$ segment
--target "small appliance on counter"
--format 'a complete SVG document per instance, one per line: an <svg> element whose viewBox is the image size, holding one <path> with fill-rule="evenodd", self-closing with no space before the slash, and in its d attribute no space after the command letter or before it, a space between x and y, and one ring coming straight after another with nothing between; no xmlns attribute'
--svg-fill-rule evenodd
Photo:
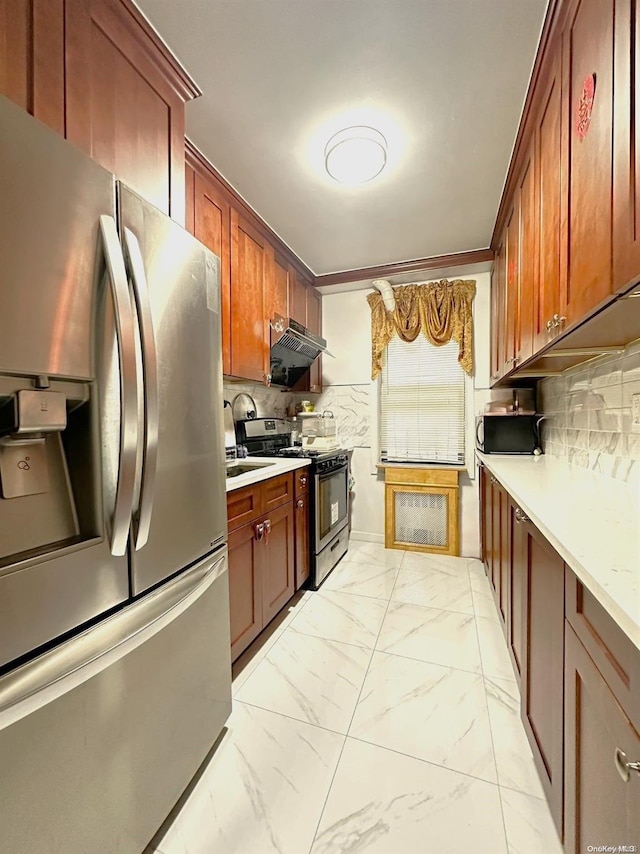
<svg viewBox="0 0 640 854"><path fill-rule="evenodd" d="M246 445L250 456L308 458L311 477L310 494L310 547L311 587L317 590L328 575L348 550L348 517L349 501L348 478L348 453L337 446L337 437L308 436L303 438L303 446L292 446L292 424L284 419L259 418L236 422L236 434L239 442Z"/></svg>
<svg viewBox="0 0 640 854"><path fill-rule="evenodd" d="M501 389L492 391L492 400L486 404L484 414L476 418L476 446L481 452L489 454L507 454L538 455L542 453L539 426L544 416L535 412L535 389Z"/></svg>

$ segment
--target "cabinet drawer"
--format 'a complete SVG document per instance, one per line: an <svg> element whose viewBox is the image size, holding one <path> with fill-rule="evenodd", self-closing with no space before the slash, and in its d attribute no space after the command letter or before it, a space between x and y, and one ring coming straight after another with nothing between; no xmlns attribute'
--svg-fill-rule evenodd
<svg viewBox="0 0 640 854"><path fill-rule="evenodd" d="M294 496L296 499L309 490L310 478L310 468L305 468L294 471Z"/></svg>
<svg viewBox="0 0 640 854"><path fill-rule="evenodd" d="M236 529L258 517L262 511L262 490L263 484L255 484L227 493L227 511L228 529L230 532Z"/></svg>
<svg viewBox="0 0 640 854"><path fill-rule="evenodd" d="M269 479L261 484L262 490L262 512L267 513L285 503L293 500L293 473L289 472Z"/></svg>
<svg viewBox="0 0 640 854"><path fill-rule="evenodd" d="M572 627L636 730L640 731L640 652L631 641L568 567L565 574L566 606L566 617Z"/></svg>

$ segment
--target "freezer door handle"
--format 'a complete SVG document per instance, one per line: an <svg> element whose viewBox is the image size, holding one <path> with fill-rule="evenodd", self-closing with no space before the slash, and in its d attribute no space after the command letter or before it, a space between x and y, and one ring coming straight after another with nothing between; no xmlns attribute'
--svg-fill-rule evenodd
<svg viewBox="0 0 640 854"><path fill-rule="evenodd" d="M126 551L134 499L136 457L138 441L138 425L137 421L138 399L135 334L134 321L127 276L121 247L114 218L104 214L100 218L100 226L108 275L113 299L117 342L121 373L120 380L121 411L119 465L111 538L111 554L124 555Z"/></svg>
<svg viewBox="0 0 640 854"><path fill-rule="evenodd" d="M124 227L124 242L133 285L133 289L139 321L140 329L143 375L144 405L144 430L142 438L143 443L140 494L136 524L134 545L136 550L143 548L148 539L153 506L153 499L157 465L159 418L159 397L156 347L148 285L142 255L137 237L131 230Z"/></svg>
<svg viewBox="0 0 640 854"><path fill-rule="evenodd" d="M210 556L159 589L137 601L96 626L0 678L0 731L48 704L92 678L119 661L156 635L198 601L217 579L227 573L227 547L214 556Z"/></svg>

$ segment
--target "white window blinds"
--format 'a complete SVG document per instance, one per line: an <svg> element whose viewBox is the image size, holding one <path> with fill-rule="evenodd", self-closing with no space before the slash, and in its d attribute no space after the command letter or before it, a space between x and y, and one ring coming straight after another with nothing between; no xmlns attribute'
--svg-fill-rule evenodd
<svg viewBox="0 0 640 854"><path fill-rule="evenodd" d="M380 390L380 411L379 415L381 460L392 462L428 462L464 464L465 456L465 375L458 362L458 346L455 341L437 348L431 344L420 334L414 342L408 344L395 337L388 345L384 354Z"/></svg>

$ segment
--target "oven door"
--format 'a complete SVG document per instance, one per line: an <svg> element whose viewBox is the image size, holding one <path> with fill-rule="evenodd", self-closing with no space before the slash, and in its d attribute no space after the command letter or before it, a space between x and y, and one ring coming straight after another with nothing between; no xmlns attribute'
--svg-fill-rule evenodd
<svg viewBox="0 0 640 854"><path fill-rule="evenodd" d="M348 518L348 466L346 464L331 472L315 475L315 549L316 555L328 544L336 533L344 527Z"/></svg>

